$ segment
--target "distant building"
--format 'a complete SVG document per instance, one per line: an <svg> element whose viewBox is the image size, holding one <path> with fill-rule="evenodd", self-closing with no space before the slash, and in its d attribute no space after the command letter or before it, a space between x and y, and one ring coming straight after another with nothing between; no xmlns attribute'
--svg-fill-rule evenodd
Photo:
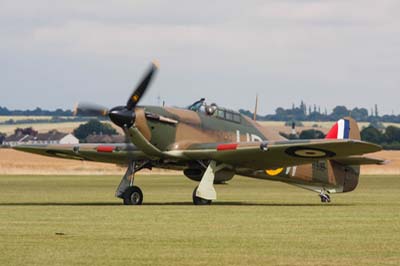
<svg viewBox="0 0 400 266"><path fill-rule="evenodd" d="M9 146L14 146L20 144L78 144L79 140L73 135L69 133L63 133L56 130L52 130L47 133L37 133L36 135L32 135L24 134L20 131L15 132L13 135L6 137L3 144Z"/></svg>
<svg viewBox="0 0 400 266"><path fill-rule="evenodd" d="M31 136L27 134L23 134L23 132L21 131L16 131L13 135L7 136L3 141L3 145L6 146L14 146L20 143L21 143L31 137Z"/></svg>
<svg viewBox="0 0 400 266"><path fill-rule="evenodd" d="M80 142L79 141L75 136L70 133L63 133L56 130L52 130L47 133L39 133L35 136L26 141L28 142L26 143L33 144L77 144Z"/></svg>

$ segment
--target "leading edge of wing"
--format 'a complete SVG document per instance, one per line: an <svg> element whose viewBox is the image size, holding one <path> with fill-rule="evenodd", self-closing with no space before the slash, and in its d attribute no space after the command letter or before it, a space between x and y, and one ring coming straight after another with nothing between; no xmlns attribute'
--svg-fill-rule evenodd
<svg viewBox="0 0 400 266"><path fill-rule="evenodd" d="M111 144L52 144L48 145L40 144L24 144L13 146L12 148L19 151L31 153L46 156L66 159L70 159L92 161L98 162L113 163L117 164L124 163L129 159L139 159L137 160L147 159L147 156L133 145L128 145L124 143L113 143Z"/></svg>
<svg viewBox="0 0 400 266"><path fill-rule="evenodd" d="M182 153L192 159L210 159L229 164L245 167L260 169L298 165L311 163L323 159L329 159L342 158L354 155L360 155L380 151L382 148L378 145L362 141L349 139L343 140L331 139L333 140L320 139L322 140L299 140L270 142L266 141L262 142L219 143L199 144L194 144Z"/></svg>

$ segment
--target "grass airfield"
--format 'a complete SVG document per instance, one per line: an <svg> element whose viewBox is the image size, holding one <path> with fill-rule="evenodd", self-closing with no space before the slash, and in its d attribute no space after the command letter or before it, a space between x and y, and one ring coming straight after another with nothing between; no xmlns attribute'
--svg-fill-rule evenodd
<svg viewBox="0 0 400 266"><path fill-rule="evenodd" d="M216 186L219 200L210 206L192 206L191 195L196 183L181 176L138 176L136 182L144 192L144 206L124 206L113 195L120 178L116 176L0 176L0 265L222 265L400 265L400 176L363 176L359 186L353 193L332 195L333 203L326 205L320 203L317 194L284 184L236 177L227 185Z"/></svg>

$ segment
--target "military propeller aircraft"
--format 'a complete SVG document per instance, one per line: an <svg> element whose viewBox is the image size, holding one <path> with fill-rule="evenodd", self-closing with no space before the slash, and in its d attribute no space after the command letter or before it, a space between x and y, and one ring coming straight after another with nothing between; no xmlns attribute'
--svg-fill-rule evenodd
<svg viewBox="0 0 400 266"><path fill-rule="evenodd" d="M127 138L127 143L113 144L45 145L20 145L13 148L21 151L61 158L102 162L127 165L127 169L116 191L116 196L122 199L125 205L141 205L143 201L143 194L140 188L134 184L135 173L145 168L160 168L182 170L185 176L200 183L193 191L192 197L194 205L207 205L218 198L214 184L227 182L237 175L253 178L285 182L319 193L322 202L330 202L330 193L348 192L354 190L358 183L361 164L384 164L384 160L367 157L363 155L381 150L380 146L360 140L360 134L356 121L349 117L341 119L330 130L325 139L315 140L287 140L275 131L265 127L235 111L219 107L215 104L207 104L203 98L185 109L180 108L138 105L149 86L158 68L157 64L153 63L124 106L119 106L109 109L89 104L79 104L75 110L76 115L89 116L107 116L116 125L123 129Z"/></svg>

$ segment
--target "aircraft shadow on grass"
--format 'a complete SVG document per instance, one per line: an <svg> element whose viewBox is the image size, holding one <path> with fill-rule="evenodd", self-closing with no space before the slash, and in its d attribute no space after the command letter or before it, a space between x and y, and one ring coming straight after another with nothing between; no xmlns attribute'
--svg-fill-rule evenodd
<svg viewBox="0 0 400 266"><path fill-rule="evenodd" d="M345 206L354 206L354 204L325 204L323 205L319 203L263 203L241 202L225 202L214 202L212 206L249 206L272 207L322 207L320 206L326 207L330 206L334 207ZM119 206L117 205L124 206L118 202L18 202L12 203L0 203L0 206ZM144 206L193 206L193 202L150 202L148 203L143 203Z"/></svg>

